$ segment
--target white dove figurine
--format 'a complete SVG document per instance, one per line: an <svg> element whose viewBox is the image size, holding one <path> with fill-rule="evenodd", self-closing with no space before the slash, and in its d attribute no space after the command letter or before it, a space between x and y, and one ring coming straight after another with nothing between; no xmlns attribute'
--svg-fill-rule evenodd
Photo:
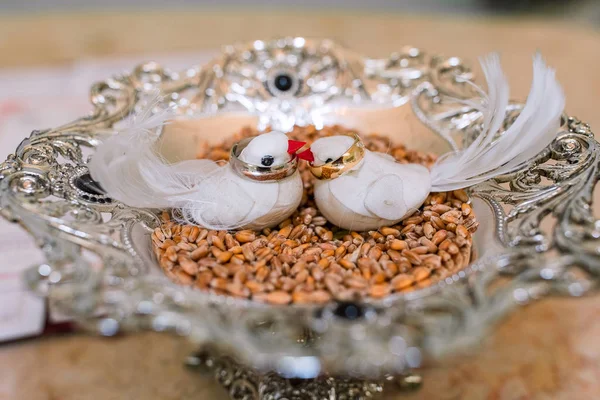
<svg viewBox="0 0 600 400"><path fill-rule="evenodd" d="M212 229L260 229L273 226L290 216L300 204L304 186L297 169L298 159L308 153L296 154L306 143L289 140L285 134L280 132L271 132L241 141L232 148L230 161L222 166L211 160L190 160L169 164L156 153L155 145L161 129L172 116L168 109L153 115L151 111L159 102L155 99L143 112L134 116L131 126L112 136L97 149L88 166L92 177L98 182L110 197L134 207L179 209L183 221Z"/></svg>
<svg viewBox="0 0 600 400"><path fill-rule="evenodd" d="M564 95L553 70L547 67L539 54L534 58L532 86L527 101L516 120L500 135L509 100L509 89L497 55L492 54L481 61L488 88L488 95L480 90L483 98L480 104L469 100L470 105L477 107L483 116L482 131L472 144L462 150L443 154L430 171L421 165L396 163L390 155L366 150L358 136L336 136L321 138L315 141L310 148L315 160L310 163L311 171L315 177L315 201L322 214L332 223L345 229L364 231L395 224L408 217L420 207L430 192L440 192L461 189L514 170L522 166L552 142L558 131L565 102Z"/></svg>

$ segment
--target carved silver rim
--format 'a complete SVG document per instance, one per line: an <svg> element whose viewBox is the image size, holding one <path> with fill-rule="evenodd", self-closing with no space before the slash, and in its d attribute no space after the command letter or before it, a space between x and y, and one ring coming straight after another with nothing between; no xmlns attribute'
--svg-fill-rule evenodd
<svg viewBox="0 0 600 400"><path fill-rule="evenodd" d="M154 210L134 209L112 201L85 185L86 162L93 149L148 94L159 88L166 96L166 101L183 115L200 115L242 109L259 117L259 128L268 125L285 130L295 123L321 123L320 111L351 100L394 107L409 103L419 120L456 147L456 139L467 142L478 134L479 113L452 100L473 96L464 81L471 78L470 70L459 59L430 56L415 48L406 48L386 59L366 59L326 41L310 41L298 37L229 47L209 64L176 74L150 63L137 66L131 74L112 78L91 87L92 115L54 129L33 132L0 167L0 198L3 216L22 224L38 240L47 257L47 266L30 270L26 277L31 286L88 329L109 336L119 331L144 329L175 332L200 343L208 343L261 370L275 370L285 375L336 373L377 378L386 373L398 374L421 363L422 358L443 355L479 340L493 322L515 307L551 294L579 297L595 289L600 265L600 224L592 214L592 193L599 174L600 151L589 126L567 115L554 143L522 169L471 188L471 193L491 206L501 250L492 256L482 256L468 268L436 286L404 296L394 296L378 304L362 305L362 317L351 322L337 316L336 304L319 307L274 307L184 289L168 281L141 252L135 238L153 229L160 222ZM292 96L281 83L275 91L271 79L284 71L292 81ZM99 255L105 267L92 268L82 249ZM513 105L506 124L518 113L519 105Z"/></svg>

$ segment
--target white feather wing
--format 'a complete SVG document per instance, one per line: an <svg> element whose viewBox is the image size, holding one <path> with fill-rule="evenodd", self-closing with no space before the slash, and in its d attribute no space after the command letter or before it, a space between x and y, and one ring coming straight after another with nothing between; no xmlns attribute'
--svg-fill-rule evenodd
<svg viewBox="0 0 600 400"><path fill-rule="evenodd" d="M250 195L246 192L236 179L232 179L226 171L210 176L199 183L196 190L192 194L182 197L179 202L182 213L187 222L197 224L214 229L219 229L222 227L235 227L242 223L248 216L254 205L254 201ZM223 196L224 192L228 195Z"/></svg>
<svg viewBox="0 0 600 400"><path fill-rule="evenodd" d="M367 193L364 202L366 209L373 214L380 218L391 220L399 220L407 213L408 208L404 200L404 185L403 180L397 175L389 174L383 176L371 183L367 189Z"/></svg>
<svg viewBox="0 0 600 400"><path fill-rule="evenodd" d="M365 216L393 220L399 220L420 206L430 191L430 181L429 172L425 167L415 164L401 164L384 154L367 151L361 166L355 170L330 182L330 189L333 196L353 212Z"/></svg>
<svg viewBox="0 0 600 400"><path fill-rule="evenodd" d="M365 207L365 199L367 195L367 190L379 177L368 164L371 152L366 152L365 157L361 165L353 170L340 177L329 181L329 187L332 195L354 213L369 217L375 216Z"/></svg>
<svg viewBox="0 0 600 400"><path fill-rule="evenodd" d="M200 182L193 194L183 196L178 202L186 222L198 224L208 228L218 230L227 229L234 229L249 225L256 220L268 214L276 204L278 197L278 183L264 183L247 180L237 175L230 166L225 166L219 172L208 177Z"/></svg>
<svg viewBox="0 0 600 400"><path fill-rule="evenodd" d="M508 85L497 56L493 55L481 61L488 85L488 95L482 99L483 126L482 131L475 141L464 150L447 154L441 157L432 169L432 190L437 191L445 191L458 189L473 185L494 177L511 171L527 162L550 144L557 134L565 102L563 91L556 79L554 71L546 66L540 55L535 55L533 67L533 81L526 104L510 127L497 138L505 118L508 101Z"/></svg>
<svg viewBox="0 0 600 400"><path fill-rule="evenodd" d="M154 145L161 129L172 116L171 110L167 109L153 115L149 112L157 102L153 101L142 112L132 117L128 126L107 139L97 148L88 166L91 175L106 191L110 197L134 207L170 207L174 196L183 195L189 192L200 176L178 173L175 167L167 164L154 150Z"/></svg>

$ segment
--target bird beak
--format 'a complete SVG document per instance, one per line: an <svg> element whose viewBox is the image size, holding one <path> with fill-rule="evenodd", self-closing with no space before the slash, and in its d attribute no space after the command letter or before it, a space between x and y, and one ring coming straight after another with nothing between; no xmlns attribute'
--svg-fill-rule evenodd
<svg viewBox="0 0 600 400"><path fill-rule="evenodd" d="M297 157L301 159L305 160L309 162L314 162L314 156L310 148L309 148L302 152L297 154Z"/></svg>
<svg viewBox="0 0 600 400"><path fill-rule="evenodd" d="M292 155L297 153L296 152L306 145L306 142L299 141L293 140L288 140L288 148L287 152Z"/></svg>
<svg viewBox="0 0 600 400"><path fill-rule="evenodd" d="M288 140L288 153L292 155L296 155L298 158L303 159L310 162L314 161L314 157L313 154L309 148L299 153L296 153L308 143L294 140Z"/></svg>

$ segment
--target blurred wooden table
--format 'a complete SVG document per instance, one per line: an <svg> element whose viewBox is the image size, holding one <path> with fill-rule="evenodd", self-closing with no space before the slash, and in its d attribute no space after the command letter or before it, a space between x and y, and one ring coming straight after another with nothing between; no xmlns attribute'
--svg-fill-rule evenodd
<svg viewBox="0 0 600 400"><path fill-rule="evenodd" d="M501 52L515 98L525 98L530 81L531 55L538 49L556 69L567 95L567 111L600 128L600 33L566 22L517 19L444 19L395 15L309 14L265 14L232 10L226 13L209 11L114 14L110 13L37 16L0 16L0 68L65 64L81 58L138 54L150 51L205 51L232 42L286 35L331 38L360 52L373 56L383 56L409 43L431 52L455 55L474 61L477 56L493 51ZM600 393L600 299L590 298L580 300L562 299L545 300L510 316L476 353L452 363L424 371L425 384L421 391L406 397L413 399L597 399ZM198 399L215 400L227 397L212 380L182 369L181 361L192 348L182 340L156 334L141 334L111 340L79 336L27 341L0 346L0 399L59 400L100 399ZM405 398L396 394L386 399Z"/></svg>

